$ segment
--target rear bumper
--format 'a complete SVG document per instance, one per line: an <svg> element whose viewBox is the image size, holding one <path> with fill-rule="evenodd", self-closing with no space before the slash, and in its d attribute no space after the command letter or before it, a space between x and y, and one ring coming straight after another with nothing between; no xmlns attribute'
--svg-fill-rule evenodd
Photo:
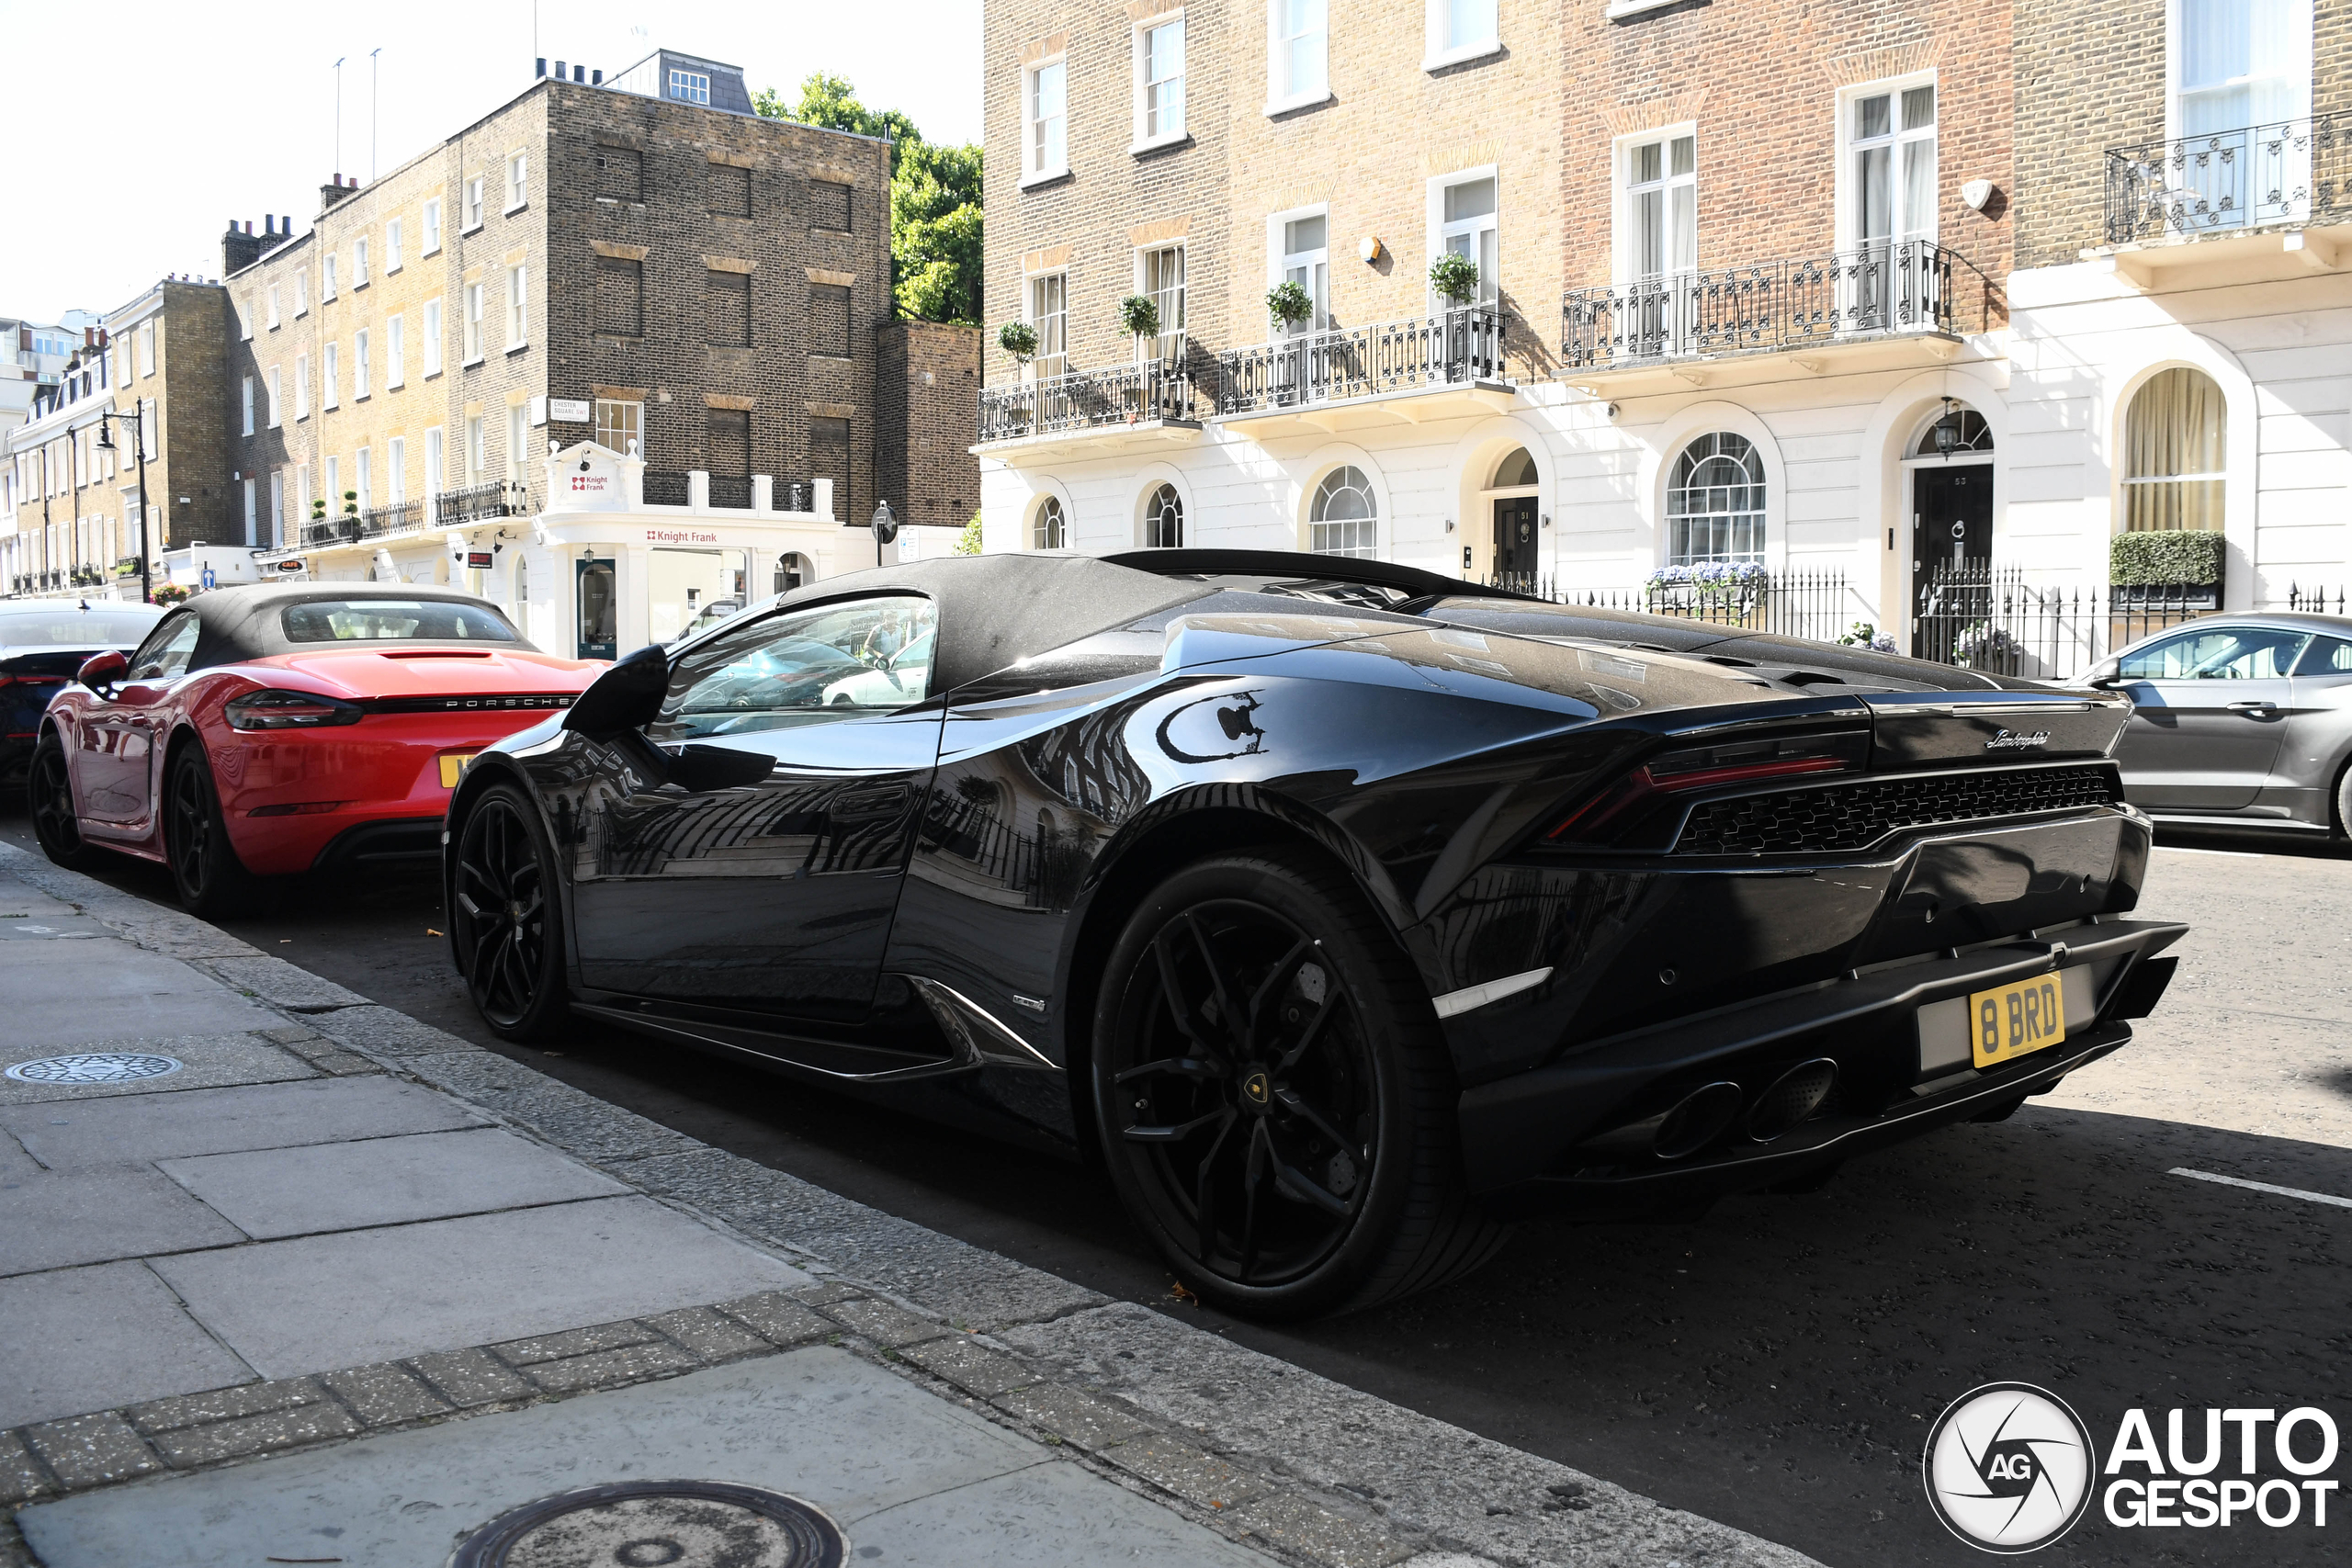
<svg viewBox="0 0 2352 1568"><path fill-rule="evenodd" d="M1783 1182L2053 1087L2065 1075L2130 1042L2130 1018L2146 1014L2171 966L2143 967L2187 931L2182 924L2108 919L1878 970L1593 1043L1548 1066L1465 1091L1458 1113L1470 1185L1495 1213L1636 1213ZM2062 1043L1989 1070L1922 1067L1919 1009L1999 985L2083 966L2096 976L2096 1012ZM1838 1088L1817 1114L1766 1142L1748 1136L1740 1116L1698 1151L1672 1160L1624 1145L1623 1129L1665 1111L1705 1083L1733 1082L1748 1106L1791 1066L1824 1057L1838 1064Z"/></svg>

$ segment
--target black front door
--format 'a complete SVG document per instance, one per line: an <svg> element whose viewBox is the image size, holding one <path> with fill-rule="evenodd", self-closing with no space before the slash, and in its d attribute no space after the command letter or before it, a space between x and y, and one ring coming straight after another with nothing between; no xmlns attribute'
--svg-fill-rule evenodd
<svg viewBox="0 0 2352 1568"><path fill-rule="evenodd" d="M1915 470L1913 542L1915 616L1925 613L1939 566L1949 567L1961 561L1984 562L1990 560L1995 472L1988 464L1924 467Z"/></svg>
<svg viewBox="0 0 2352 1568"><path fill-rule="evenodd" d="M1493 570L1498 579L1532 578L1538 570L1538 520L1536 497L1520 497L1494 502Z"/></svg>
<svg viewBox="0 0 2352 1568"><path fill-rule="evenodd" d="M678 660L662 717L645 734L664 762L628 770L592 809L587 853L574 876L581 977L588 987L677 1002L844 1022L858 1021L871 1006L914 834L936 761L943 709L928 700L934 611L928 599L876 596L763 618L718 637Z"/></svg>

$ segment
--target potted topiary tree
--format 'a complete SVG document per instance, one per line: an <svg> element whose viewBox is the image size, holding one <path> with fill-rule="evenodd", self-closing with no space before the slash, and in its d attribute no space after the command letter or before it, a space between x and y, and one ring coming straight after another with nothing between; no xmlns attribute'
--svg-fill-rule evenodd
<svg viewBox="0 0 2352 1568"><path fill-rule="evenodd" d="M1268 291L1266 301L1272 323L1281 332L1287 334L1310 319L1313 313L1313 302L1304 287L1294 279L1275 286Z"/></svg>
<svg viewBox="0 0 2352 1568"><path fill-rule="evenodd" d="M1028 378L1023 373L1039 349L1039 337L1035 326L1025 321L1014 320L1002 324L996 334L999 346L1016 360L1016 381ZM1017 395L1004 402L1001 411L1002 421L1007 427L1015 431L1026 427L1030 422L1031 410L1026 399Z"/></svg>
<svg viewBox="0 0 2352 1568"><path fill-rule="evenodd" d="M1428 276L1432 291L1453 307L1460 307L1469 302L1476 293L1479 278L1479 270L1476 262L1466 255L1449 251L1439 254L1430 264Z"/></svg>
<svg viewBox="0 0 2352 1568"><path fill-rule="evenodd" d="M2220 530L2154 530L2120 533L2110 540L2110 596L2118 605L2143 605L2161 603L2167 608L2212 610L2220 608L2226 559L2225 536Z"/></svg>
<svg viewBox="0 0 2352 1568"><path fill-rule="evenodd" d="M1124 298L1118 305L1121 325L1134 339L1137 364L1143 364L1148 357L1157 359L1161 322L1158 304L1148 295L1135 294Z"/></svg>

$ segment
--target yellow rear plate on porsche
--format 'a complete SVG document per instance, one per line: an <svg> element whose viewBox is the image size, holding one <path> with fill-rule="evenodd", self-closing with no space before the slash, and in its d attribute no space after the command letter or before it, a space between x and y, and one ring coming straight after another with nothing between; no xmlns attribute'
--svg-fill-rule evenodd
<svg viewBox="0 0 2352 1568"><path fill-rule="evenodd" d="M2066 1033L2061 977L2054 973L1970 995L1971 1042L1974 1066L1983 1069L1997 1066L2018 1056L2062 1043Z"/></svg>
<svg viewBox="0 0 2352 1568"><path fill-rule="evenodd" d="M466 765L471 761L476 754L444 754L438 758L440 784L443 788L454 789Z"/></svg>

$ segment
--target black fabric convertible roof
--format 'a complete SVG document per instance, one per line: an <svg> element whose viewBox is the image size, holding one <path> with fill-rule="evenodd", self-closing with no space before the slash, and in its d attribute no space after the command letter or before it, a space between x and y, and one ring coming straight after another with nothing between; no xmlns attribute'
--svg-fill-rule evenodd
<svg viewBox="0 0 2352 1568"><path fill-rule="evenodd" d="M287 652L297 647L287 639L277 613L289 604L374 599L411 602L459 603L481 606L505 620L505 613L498 606L464 591L431 584L304 581L298 583L268 583L224 587L194 596L188 602L202 627L191 664L196 668ZM501 647L534 649L518 632L516 642Z"/></svg>
<svg viewBox="0 0 2352 1568"><path fill-rule="evenodd" d="M1173 580L1091 557L1031 554L998 554L913 562L837 576L788 592L777 604L787 608L864 593L914 591L933 599L940 606L933 679L933 690L950 691L1029 658L1215 592L1204 582Z"/></svg>

